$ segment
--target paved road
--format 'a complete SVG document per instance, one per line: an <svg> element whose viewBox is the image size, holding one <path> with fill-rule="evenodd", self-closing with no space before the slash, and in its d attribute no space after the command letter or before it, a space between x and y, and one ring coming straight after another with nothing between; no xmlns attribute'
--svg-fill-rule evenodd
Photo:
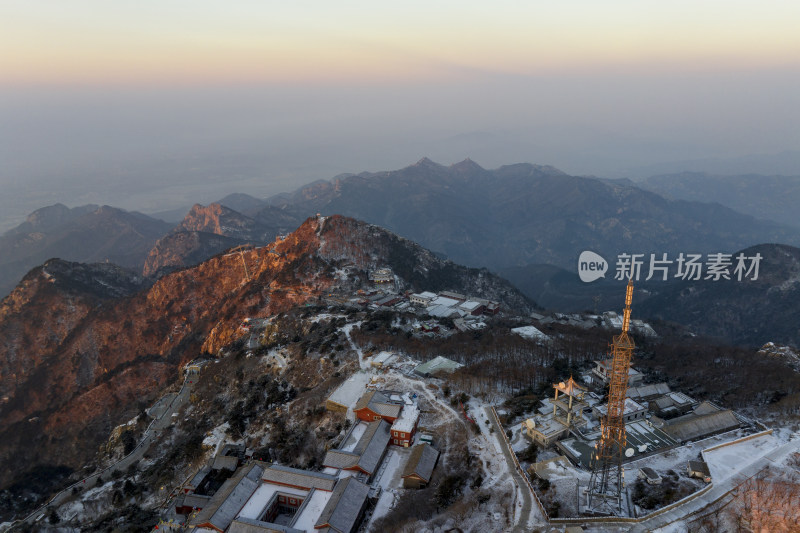
<svg viewBox="0 0 800 533"><path fill-rule="evenodd" d="M523 506L520 515L520 519L515 525L513 531L518 532L525 532L530 531L528 524L531 518L532 504L532 498L526 482L517 471L512 452L509 448L505 440L502 436L504 430L498 423L490 407L485 407L484 410L494 429L494 436L499 443L502 450L512 476L517 487L519 487L523 500Z"/></svg>
<svg viewBox="0 0 800 533"><path fill-rule="evenodd" d="M192 387L198 376L187 376L178 394L170 393L157 402L152 412L155 417L143 434L142 439L134 450L127 456L103 470L77 482L58 493L48 502L29 515L20 522L15 522L8 530L10 531L22 523L32 524L38 520L43 519L49 509L58 507L73 497L72 490L75 486L86 489L95 487L99 477L107 478L114 470L125 471L135 462L141 460L152 443L158 440L162 431L172 423L172 414L177 412L186 402L189 398Z"/></svg>

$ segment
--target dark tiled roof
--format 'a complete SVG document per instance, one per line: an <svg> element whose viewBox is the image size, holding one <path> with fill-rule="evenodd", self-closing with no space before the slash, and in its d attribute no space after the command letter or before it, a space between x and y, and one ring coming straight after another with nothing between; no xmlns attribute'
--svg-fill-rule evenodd
<svg viewBox="0 0 800 533"><path fill-rule="evenodd" d="M415 445L403 471L402 477L407 477L412 475L416 475L429 483L432 473L438 459L439 452L427 443Z"/></svg>
<svg viewBox="0 0 800 533"><path fill-rule="evenodd" d="M370 423L367 429L364 433L353 451L360 456L358 461L358 465L361 469L370 474L375 472L385 451L391 437L390 430L391 425L384 420L381 420Z"/></svg>
<svg viewBox="0 0 800 533"><path fill-rule="evenodd" d="M699 472L705 475L710 475L710 472L708 466L704 461L694 460L689 460L688 465L689 469L694 472Z"/></svg>
<svg viewBox="0 0 800 533"><path fill-rule="evenodd" d="M291 527L244 518L237 518L231 525L227 533L307 533L305 532Z"/></svg>
<svg viewBox="0 0 800 533"><path fill-rule="evenodd" d="M666 425L662 428L665 432L678 441L684 442L708 435L721 432L739 427L739 422L731 410L723 410L704 415L699 416L693 413L667 421Z"/></svg>
<svg viewBox="0 0 800 533"><path fill-rule="evenodd" d="M369 423L352 452L337 450L328 450L322 464L328 467L344 469L350 469L357 466L366 473L373 474L376 470L391 437L390 430L391 426L383 419Z"/></svg>
<svg viewBox="0 0 800 533"><path fill-rule="evenodd" d="M367 408L380 415L394 418L398 417L403 406L402 402L397 402L393 401L386 395L379 391L372 390L366 392L358 401L354 409L356 411Z"/></svg>
<svg viewBox="0 0 800 533"><path fill-rule="evenodd" d="M315 529L328 526L334 531L342 533L350 533L354 531L357 525L357 520L365 504L369 491L369 486L352 477L348 477L339 481L315 525Z"/></svg>
<svg viewBox="0 0 800 533"><path fill-rule="evenodd" d="M190 506L193 508L197 508L201 509L206 507L209 503L212 497L205 495L199 495L191 493L184 496L182 504L185 506Z"/></svg>
<svg viewBox="0 0 800 533"><path fill-rule="evenodd" d="M359 455L352 452L348 452L339 450L329 450L326 454L322 464L325 466L334 468L345 469L353 466L358 463Z"/></svg>
<svg viewBox="0 0 800 533"><path fill-rule="evenodd" d="M195 489L199 486L208 475L211 471L211 467L207 465L202 467L185 486L188 488Z"/></svg>
<svg viewBox="0 0 800 533"><path fill-rule="evenodd" d="M235 471L238 465L238 458L235 456L227 456L219 455L215 458L212 469L215 470L219 470L226 469L231 471Z"/></svg>
<svg viewBox="0 0 800 533"><path fill-rule="evenodd" d="M275 464L265 465L261 479L268 482L307 489L315 488L321 490L332 491L337 477L322 473L308 471Z"/></svg>
<svg viewBox="0 0 800 533"><path fill-rule="evenodd" d="M228 479L211 499L206 507L191 521L189 525L209 524L223 532L231 523L242 508L259 486L262 468L257 464L241 467L232 477Z"/></svg>

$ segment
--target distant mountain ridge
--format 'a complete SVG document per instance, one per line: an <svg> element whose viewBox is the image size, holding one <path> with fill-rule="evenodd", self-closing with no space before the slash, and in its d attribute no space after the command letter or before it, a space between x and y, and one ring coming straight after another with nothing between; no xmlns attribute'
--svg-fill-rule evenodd
<svg viewBox="0 0 800 533"><path fill-rule="evenodd" d="M139 271L144 265L146 255L156 242L171 229L171 225L136 212L130 212L108 206L87 205L70 209L60 203L34 211L25 222L0 236L0 296L7 294L31 268L53 257L88 263L106 261Z"/></svg>
<svg viewBox="0 0 800 533"><path fill-rule="evenodd" d="M624 253L730 252L768 241L800 246L800 228L754 218L715 203L670 200L628 182L571 176L549 165L515 164L488 171L469 159L446 167L425 158L400 170L340 175L328 181L322 180L264 200L236 193L208 206L195 205L177 226L167 231L167 224L136 214L126 214L133 235L99 247L104 252L75 254L91 244L115 239L88 226L76 246L60 242L70 236L63 231L80 218L62 205L5 234L0 245L6 257L16 259L17 253L8 243L22 235L36 235L29 230L49 219L70 218L50 235L46 252L21 260L14 270L0 265L0 279L8 289L33 265L50 257L87 261L108 259L151 276L194 264L238 244L265 244L316 213L352 216L387 228L462 264L500 270L534 264L550 264L572 271L582 250L593 250L608 258Z"/></svg>
<svg viewBox="0 0 800 533"><path fill-rule="evenodd" d="M630 168L617 172L626 177L636 177L673 174L687 172L705 173L730 176L748 174L795 176L800 175L800 151L787 150L778 153L768 154L751 154L735 157L728 157L706 158L658 163Z"/></svg>
<svg viewBox="0 0 800 533"><path fill-rule="evenodd" d="M705 202L715 202L760 219L772 220L785 225L800 228L800 215L797 210L800 200L800 175L795 176L750 174L744 175L716 175L699 172L682 172L684 173L653 176L638 183L641 187L669 198Z"/></svg>
<svg viewBox="0 0 800 533"><path fill-rule="evenodd" d="M323 214L341 213L378 224L444 254L457 262L499 269L535 263L547 263L574 270L580 251L591 249L611 257L621 252L645 253L694 251L705 252L732 251L763 242L782 242L795 245L800 244L800 230L753 218L717 204L670 200L626 183L616 183L598 179L570 176L552 167L527 164L508 165L489 171L468 159L454 165L444 166L424 158L415 164L396 171L351 174L320 182L266 200L269 211L279 208L288 216L300 217L319 212ZM258 220L260 213L251 208L249 215Z"/></svg>
<svg viewBox="0 0 800 533"><path fill-rule="evenodd" d="M743 250L744 255L750 257L760 253L762 257L758 280L739 281L732 279L685 281L673 284L654 294L637 307L637 312L649 317L676 322L686 325L699 334L724 338L730 342L759 346L771 341L800 347L800 322L797 318L800 314L800 248L774 244L763 244Z"/></svg>

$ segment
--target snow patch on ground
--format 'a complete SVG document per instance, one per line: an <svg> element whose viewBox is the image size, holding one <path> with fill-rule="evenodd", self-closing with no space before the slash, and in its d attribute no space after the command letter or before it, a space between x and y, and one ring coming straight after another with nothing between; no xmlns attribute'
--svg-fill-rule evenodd
<svg viewBox="0 0 800 533"><path fill-rule="evenodd" d="M720 480L725 479L735 474L744 467L779 446L779 441L771 435L764 435L746 441L716 449L706 453L705 455L713 480Z"/></svg>
<svg viewBox="0 0 800 533"><path fill-rule="evenodd" d="M67 503L59 507L58 512L60 518L65 521L69 521L84 513L85 507L82 501L76 500Z"/></svg>
<svg viewBox="0 0 800 533"><path fill-rule="evenodd" d="M362 322L358 320L358 322L347 324L339 330L344 333L353 350L358 354L359 365L362 370L367 370L370 368L370 364L365 361L364 357L363 350L355 344L351 337L351 332L354 327L360 327Z"/></svg>
<svg viewBox="0 0 800 533"><path fill-rule="evenodd" d="M204 447L214 447L214 455L216 455L225 441L227 431L230 427L229 423L225 422L212 430L210 434L205 437L202 443Z"/></svg>

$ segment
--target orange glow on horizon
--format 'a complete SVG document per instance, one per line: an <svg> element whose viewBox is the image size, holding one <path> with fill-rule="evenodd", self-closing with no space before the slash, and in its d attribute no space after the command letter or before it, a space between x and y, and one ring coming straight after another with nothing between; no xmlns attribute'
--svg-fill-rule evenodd
<svg viewBox="0 0 800 533"><path fill-rule="evenodd" d="M601 4L579 1L573 6L531 6L504 0L494 9L473 4L386 6L380 7L351 0L335 5L311 2L296 7L255 2L227 9L199 0L191 10L176 0L164 0L157 5L106 4L91 0L77 0L68 6L52 0L10 7L0 45L11 52L0 57L0 83L104 83L222 81L235 82L378 82L454 80L489 74L536 75L555 72L574 73L608 69L683 70L800 67L800 35L794 24L800 17L800 5L766 0L760 3L739 1L698 5L682 0L670 4L645 6L619 0Z"/></svg>

